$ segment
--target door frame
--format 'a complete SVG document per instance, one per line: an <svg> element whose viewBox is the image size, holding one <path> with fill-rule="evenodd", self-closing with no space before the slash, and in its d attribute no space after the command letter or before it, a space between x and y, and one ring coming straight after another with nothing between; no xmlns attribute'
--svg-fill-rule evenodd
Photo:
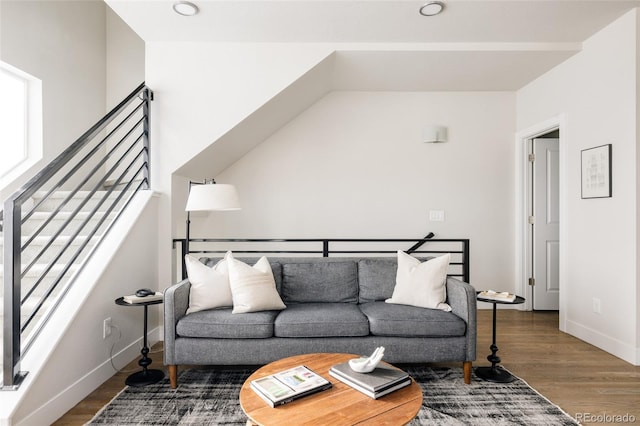
<svg viewBox="0 0 640 426"><path fill-rule="evenodd" d="M529 169L528 158L528 141L557 129L560 129L559 142L559 207L560 227L559 231L560 239L559 268L559 326L560 330L565 331L566 299L565 295L566 283L566 262L567 244L566 231L567 227L566 196L567 144L568 136L565 116L561 114L546 120L516 133L515 142L515 251L515 273L516 293L525 296L526 300L521 309L531 311L533 307L529 296L530 292L528 284L529 273L528 268L531 257L531 248L528 235L529 229L527 208L529 204L528 198L527 175Z"/></svg>

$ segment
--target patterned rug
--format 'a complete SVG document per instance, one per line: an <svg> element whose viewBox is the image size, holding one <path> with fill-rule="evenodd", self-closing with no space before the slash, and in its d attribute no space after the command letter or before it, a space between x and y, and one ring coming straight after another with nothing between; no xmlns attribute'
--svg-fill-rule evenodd
<svg viewBox="0 0 640 426"><path fill-rule="evenodd" d="M579 425L576 421L520 379L508 384L485 382L474 376L472 384L465 386L461 368L402 366L423 388L423 405L418 416L411 425L570 425ZM96 415L88 424L99 425L245 425L246 420L238 401L239 390L243 382L255 370L248 368L226 369L186 370L180 374L178 389L172 390L166 378L157 384L144 387L127 387Z"/></svg>

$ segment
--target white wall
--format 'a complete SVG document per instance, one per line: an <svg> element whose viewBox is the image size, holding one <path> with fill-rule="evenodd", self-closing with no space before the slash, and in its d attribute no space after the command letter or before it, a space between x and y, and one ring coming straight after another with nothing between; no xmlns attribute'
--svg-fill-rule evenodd
<svg viewBox="0 0 640 426"><path fill-rule="evenodd" d="M4 199L75 140L105 113L105 84L106 68L105 53L106 33L105 4L100 1L21 1L3 0L0 4L0 59L42 80L43 106L43 159L6 188L0 188L0 199Z"/></svg>
<svg viewBox="0 0 640 426"><path fill-rule="evenodd" d="M500 92L346 92L330 93L237 162L216 177L218 181L236 184L244 207L240 212L219 212L192 220L192 236L266 238L419 238L432 231L440 238L469 238L471 242L471 282L478 287L513 291L513 171L513 134L515 130L515 94ZM422 126L429 124L446 125L449 130L449 142L442 144L426 144L421 141ZM428 222L429 210L445 210L446 222ZM407 248L412 244L406 243L400 249Z"/></svg>
<svg viewBox="0 0 640 426"><path fill-rule="evenodd" d="M106 109L108 112L145 80L145 43L120 17L108 7L106 7Z"/></svg>
<svg viewBox="0 0 640 426"><path fill-rule="evenodd" d="M566 216L564 248L566 255L561 261L565 272L561 286L567 305L560 308L564 311L565 323L560 325L570 333L630 362L638 364L638 322L633 320L638 318L638 273L637 269L638 249L638 154L637 150L638 112L638 73L638 12L634 9L586 41L583 51L517 92L517 125L519 130L528 128L560 114L564 114L566 126L560 130L565 142L566 159L562 166L566 179L565 197ZM610 143L613 147L613 197L602 199L580 199L580 150ZM593 297L601 300L602 314L594 313L592 309Z"/></svg>

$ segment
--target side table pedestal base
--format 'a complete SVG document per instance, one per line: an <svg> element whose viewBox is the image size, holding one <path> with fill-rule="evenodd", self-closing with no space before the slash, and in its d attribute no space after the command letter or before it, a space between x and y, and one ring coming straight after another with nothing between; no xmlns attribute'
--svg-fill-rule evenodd
<svg viewBox="0 0 640 426"><path fill-rule="evenodd" d="M517 378L511 374L507 371L500 367L485 367L479 367L475 368L475 375L484 380L499 383L509 383L514 381Z"/></svg>
<svg viewBox="0 0 640 426"><path fill-rule="evenodd" d="M127 377L125 384L131 386L144 386L156 383L164 378L164 372L160 370L151 369L147 369L134 373Z"/></svg>

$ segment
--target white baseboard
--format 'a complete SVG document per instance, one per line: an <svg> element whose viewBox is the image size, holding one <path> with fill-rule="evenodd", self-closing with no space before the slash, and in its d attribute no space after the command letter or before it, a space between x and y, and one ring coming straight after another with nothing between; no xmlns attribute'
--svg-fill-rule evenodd
<svg viewBox="0 0 640 426"><path fill-rule="evenodd" d="M15 424L17 426L39 426L52 423L63 415L72 408L116 373L113 368L109 359L108 359L60 393L52 398L46 403ZM128 345L113 356L114 365L126 365L134 359L140 356L140 349L142 345L142 336ZM161 327L156 327L148 333L148 343L150 346L159 341L159 336L161 332ZM158 362L162 365L162 359ZM155 364L159 360L154 360Z"/></svg>
<svg viewBox="0 0 640 426"><path fill-rule="evenodd" d="M631 345L606 335L600 332L573 321L567 319L566 324L566 332L615 356L633 365L639 365L640 357L640 350Z"/></svg>

